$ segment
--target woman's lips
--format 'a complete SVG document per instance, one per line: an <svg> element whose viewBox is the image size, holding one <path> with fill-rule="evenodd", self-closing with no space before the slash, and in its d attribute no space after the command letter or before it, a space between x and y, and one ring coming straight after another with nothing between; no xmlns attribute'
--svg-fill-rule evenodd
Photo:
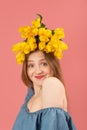
<svg viewBox="0 0 87 130"><path fill-rule="evenodd" d="M40 79L46 76L44 75L40 75L42 76L35 76L35 78Z"/></svg>

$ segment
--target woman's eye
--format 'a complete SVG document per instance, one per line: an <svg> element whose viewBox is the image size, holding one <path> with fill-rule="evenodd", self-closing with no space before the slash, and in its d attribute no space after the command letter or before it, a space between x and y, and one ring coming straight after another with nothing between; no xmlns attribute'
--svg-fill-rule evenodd
<svg viewBox="0 0 87 130"><path fill-rule="evenodd" d="M41 63L42 66L47 66L47 63L43 62L45 63Z"/></svg>
<svg viewBox="0 0 87 130"><path fill-rule="evenodd" d="M28 66L29 68L33 68L35 66L33 64L29 64Z"/></svg>

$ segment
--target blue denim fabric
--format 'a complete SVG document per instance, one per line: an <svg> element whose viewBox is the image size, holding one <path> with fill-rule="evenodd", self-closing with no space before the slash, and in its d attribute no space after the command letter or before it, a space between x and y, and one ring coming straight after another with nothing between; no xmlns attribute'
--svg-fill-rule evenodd
<svg viewBox="0 0 87 130"><path fill-rule="evenodd" d="M34 93L32 89L31 89L27 91L29 92L28 93L25 99L25 101L21 108L19 113L17 117L13 126L13 129L11 130L76 130L76 129L70 116L68 112L66 112L60 108L54 107L46 108L39 110L35 112L29 112L27 108L27 103L28 101Z"/></svg>

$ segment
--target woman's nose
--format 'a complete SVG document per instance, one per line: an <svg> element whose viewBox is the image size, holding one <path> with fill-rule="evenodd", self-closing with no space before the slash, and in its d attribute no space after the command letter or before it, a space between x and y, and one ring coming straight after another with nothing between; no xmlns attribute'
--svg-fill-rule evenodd
<svg viewBox="0 0 87 130"><path fill-rule="evenodd" d="M42 72L42 68L41 70L40 66L36 66L36 73L38 74Z"/></svg>

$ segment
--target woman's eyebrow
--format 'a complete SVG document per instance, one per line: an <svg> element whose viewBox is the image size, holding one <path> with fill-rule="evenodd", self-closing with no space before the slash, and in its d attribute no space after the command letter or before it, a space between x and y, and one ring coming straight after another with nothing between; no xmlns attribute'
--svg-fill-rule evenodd
<svg viewBox="0 0 87 130"><path fill-rule="evenodd" d="M33 62L33 60L27 60L27 62Z"/></svg>
<svg viewBox="0 0 87 130"><path fill-rule="evenodd" d="M27 62L34 62L34 60L27 60ZM40 61L43 61L47 59L44 58L42 59L38 60Z"/></svg>
<svg viewBox="0 0 87 130"><path fill-rule="evenodd" d="M40 61L46 60L45 57L44 59L40 59Z"/></svg>

